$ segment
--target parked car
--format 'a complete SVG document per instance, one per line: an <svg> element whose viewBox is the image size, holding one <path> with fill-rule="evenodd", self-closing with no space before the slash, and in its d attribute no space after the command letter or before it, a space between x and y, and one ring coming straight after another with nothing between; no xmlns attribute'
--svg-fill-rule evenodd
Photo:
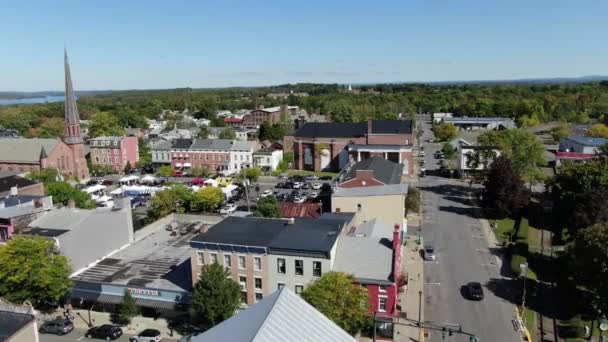
<svg viewBox="0 0 608 342"><path fill-rule="evenodd" d="M260 195L261 198L263 198L273 195L273 192L270 190L267 190L263 191Z"/></svg>
<svg viewBox="0 0 608 342"><path fill-rule="evenodd" d="M314 183L312 186L312 189L317 190L321 189L322 185L323 184L316 182L318 183Z"/></svg>
<svg viewBox="0 0 608 342"><path fill-rule="evenodd" d="M278 182L275 186L275 188L284 188L284 183L280 182Z"/></svg>
<svg viewBox="0 0 608 342"><path fill-rule="evenodd" d="M436 260L436 256L434 248L430 245L426 245L423 250L424 259L428 261L434 261Z"/></svg>
<svg viewBox="0 0 608 342"><path fill-rule="evenodd" d="M293 189L299 189L301 187L301 183L299 182L294 182L293 185Z"/></svg>
<svg viewBox="0 0 608 342"><path fill-rule="evenodd" d="M306 199L305 197L295 197L293 201L295 203L304 203Z"/></svg>
<svg viewBox="0 0 608 342"><path fill-rule="evenodd" d="M312 199L316 199L318 197L318 193L316 192L311 192L308 196L308 198Z"/></svg>
<svg viewBox="0 0 608 342"><path fill-rule="evenodd" d="M181 171L175 171L170 175L173 177L183 177L184 175L185 174Z"/></svg>
<svg viewBox="0 0 608 342"><path fill-rule="evenodd" d="M288 182L290 181L286 182L285 181L284 186L283 188L288 189L292 189L294 184L293 182Z"/></svg>
<svg viewBox="0 0 608 342"><path fill-rule="evenodd" d="M101 180L97 183L105 186L109 186L113 184L113 181L104 179Z"/></svg>
<svg viewBox="0 0 608 342"><path fill-rule="evenodd" d="M312 186L308 183L303 183L300 188L303 189L310 189L311 187Z"/></svg>
<svg viewBox="0 0 608 342"><path fill-rule="evenodd" d="M484 296L483 290L481 284L478 282L469 282L464 286L463 293L466 298L472 300L481 300L485 297Z"/></svg>
<svg viewBox="0 0 608 342"><path fill-rule="evenodd" d="M161 341L162 337L160 331L155 329L145 329L138 334L129 338L129 342L157 342Z"/></svg>
<svg viewBox="0 0 608 342"><path fill-rule="evenodd" d="M318 180L318 177L317 176L313 174L314 175L309 175L305 177L305 180L310 181L314 180Z"/></svg>
<svg viewBox="0 0 608 342"><path fill-rule="evenodd" d="M293 180L296 182L302 182L304 181L304 177L302 176L295 175L294 177L293 175Z"/></svg>
<svg viewBox="0 0 608 342"><path fill-rule="evenodd" d="M117 326L108 324L103 325L91 328L86 332L85 336L88 338L92 338L110 340L115 340L122 336L123 332L121 328Z"/></svg>
<svg viewBox="0 0 608 342"><path fill-rule="evenodd" d="M237 210L237 205L233 204L227 204L221 209L220 210L220 214L225 215L231 214L232 213Z"/></svg>
<svg viewBox="0 0 608 342"><path fill-rule="evenodd" d="M58 318L56 319L45 322L40 328L38 332L43 333L54 334L59 335L63 335L67 334L75 328L71 320Z"/></svg>

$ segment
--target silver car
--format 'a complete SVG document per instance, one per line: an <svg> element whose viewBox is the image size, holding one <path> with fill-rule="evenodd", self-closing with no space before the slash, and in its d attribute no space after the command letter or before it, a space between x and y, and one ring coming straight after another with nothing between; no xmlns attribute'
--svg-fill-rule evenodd
<svg viewBox="0 0 608 342"><path fill-rule="evenodd" d="M436 256L435 251L433 247L429 245L425 246L423 251L424 259L428 261L436 261Z"/></svg>
<svg viewBox="0 0 608 342"><path fill-rule="evenodd" d="M145 329L138 334L129 338L129 342L157 342L161 341L162 337L161 332L155 329Z"/></svg>

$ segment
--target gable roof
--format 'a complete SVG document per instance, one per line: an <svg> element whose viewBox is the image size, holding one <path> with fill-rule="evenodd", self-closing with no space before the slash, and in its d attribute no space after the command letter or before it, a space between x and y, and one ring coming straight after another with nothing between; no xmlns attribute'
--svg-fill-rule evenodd
<svg viewBox="0 0 608 342"><path fill-rule="evenodd" d="M275 292L261 301L242 312L197 336L193 337L191 342L217 341L230 342L241 342L245 341L256 342L299 342L303 341L312 342L355 342L355 339L289 289L284 288Z"/></svg>
<svg viewBox="0 0 608 342"><path fill-rule="evenodd" d="M404 165L393 162L378 156L374 156L356 163L346 170L344 172L339 178L341 183L356 178L357 170L370 170L374 172L374 178L385 184L397 184L401 183L401 179L403 172Z"/></svg>
<svg viewBox="0 0 608 342"><path fill-rule="evenodd" d="M0 141L0 162L31 163L39 163L42 148L44 148L50 155L60 141L59 139L41 139L37 138L33 139L29 139L21 138L17 139L13 138L2 138Z"/></svg>
<svg viewBox="0 0 608 342"><path fill-rule="evenodd" d="M182 138L173 140L171 147L171 148L178 149L189 149L193 143L192 139L180 139Z"/></svg>

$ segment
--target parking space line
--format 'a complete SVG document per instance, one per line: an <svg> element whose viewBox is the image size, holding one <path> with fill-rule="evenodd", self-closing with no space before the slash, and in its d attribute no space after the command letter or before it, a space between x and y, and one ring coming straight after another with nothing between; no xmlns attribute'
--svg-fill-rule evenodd
<svg viewBox="0 0 608 342"><path fill-rule="evenodd" d="M76 340L78 341L81 341L84 337L84 335L80 337Z"/></svg>
<svg viewBox="0 0 608 342"><path fill-rule="evenodd" d="M424 283L424 285L439 285L442 283L438 282L426 282L428 283Z"/></svg>

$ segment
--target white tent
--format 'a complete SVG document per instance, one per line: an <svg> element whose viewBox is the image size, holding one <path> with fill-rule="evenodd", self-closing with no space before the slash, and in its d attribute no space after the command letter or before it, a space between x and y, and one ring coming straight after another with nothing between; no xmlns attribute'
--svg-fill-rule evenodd
<svg viewBox="0 0 608 342"><path fill-rule="evenodd" d="M135 183L139 178L138 176L134 175L131 175L123 177L122 178L118 180L120 184L130 184L128 185Z"/></svg>
<svg viewBox="0 0 608 342"><path fill-rule="evenodd" d="M96 202L100 203L105 202L112 201L113 199L113 198L109 196L105 196L105 195L101 197L100 196L97 200L96 198Z"/></svg>
<svg viewBox="0 0 608 342"><path fill-rule="evenodd" d="M235 191L238 187L235 185L230 184L225 187L222 187L221 189L224 194L226 198L226 199L230 199L233 195L234 189Z"/></svg>
<svg viewBox="0 0 608 342"><path fill-rule="evenodd" d="M152 175L145 175L145 176L141 178L141 182L149 183L153 183L159 180L158 179L158 178Z"/></svg>
<svg viewBox="0 0 608 342"><path fill-rule="evenodd" d="M212 179L207 179L203 184L206 186L211 186L216 187L218 186L218 182L216 180Z"/></svg>
<svg viewBox="0 0 608 342"><path fill-rule="evenodd" d="M119 195L123 193L123 192L122 188L118 188L110 192L110 194L115 195Z"/></svg>
<svg viewBox="0 0 608 342"><path fill-rule="evenodd" d="M90 194L101 191L106 189L106 186L99 184L97 184L83 189L84 192Z"/></svg>

